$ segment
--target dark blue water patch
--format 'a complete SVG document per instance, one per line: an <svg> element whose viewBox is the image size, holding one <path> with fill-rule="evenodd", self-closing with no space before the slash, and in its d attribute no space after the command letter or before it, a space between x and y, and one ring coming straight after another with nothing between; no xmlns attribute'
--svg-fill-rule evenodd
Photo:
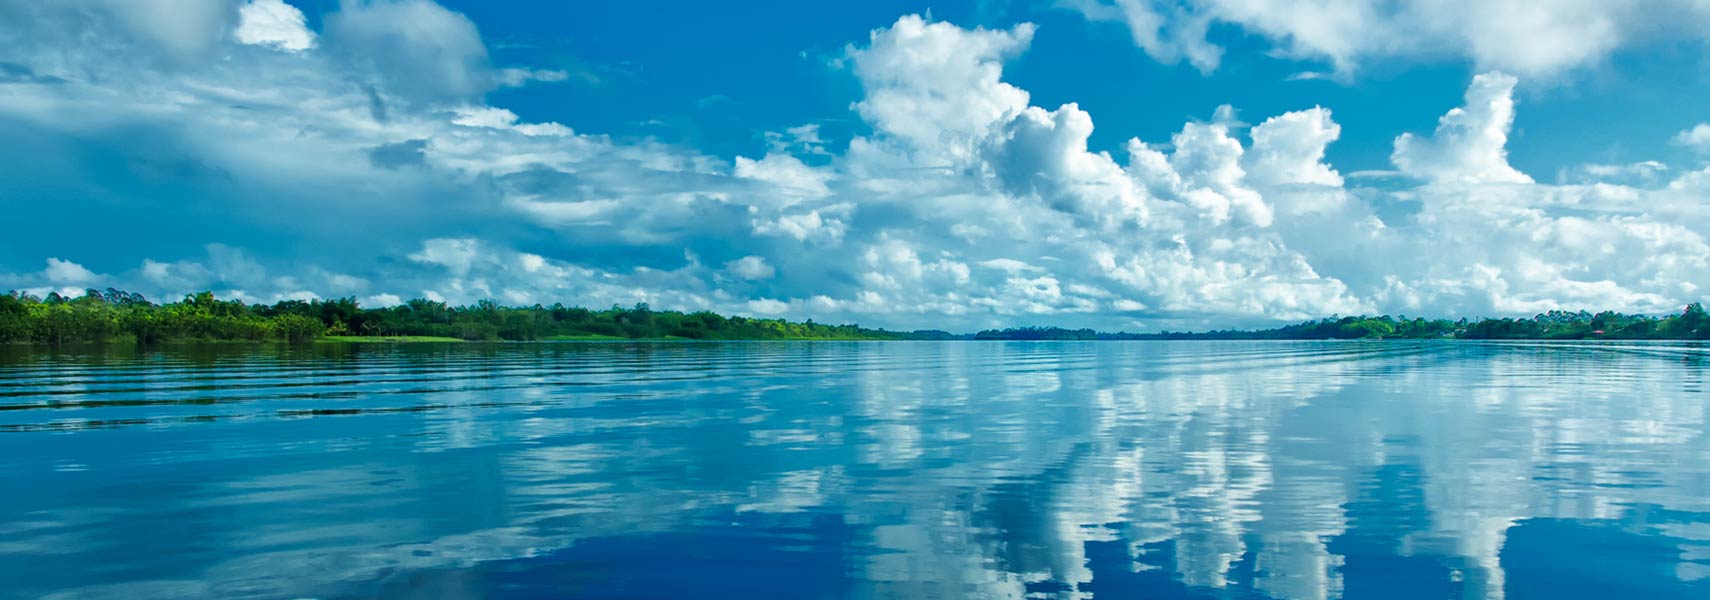
<svg viewBox="0 0 1710 600"><path fill-rule="evenodd" d="M1402 456L1400 460L1377 467L1360 484L1356 498L1343 506L1349 518L1349 532L1332 539L1326 549L1345 558L1342 567L1343 589L1348 598L1379 597L1412 600L1464 598L1462 583L1444 557L1427 553L1401 554L1410 537L1429 533L1431 514L1425 503L1425 473L1414 457ZM1412 439L1394 440L1411 446Z"/></svg>
<svg viewBox="0 0 1710 600"><path fill-rule="evenodd" d="M1502 554L1502 565L1507 574L1506 590L1508 597L1516 600L1601 597L1606 598L1688 599L1710 598L1710 580L1682 581L1677 571L1682 562L1681 540L1641 526L1635 526L1632 519L1591 520L1539 518L1524 520L1507 530L1507 538ZM1710 563L1699 558L1700 567L1710 567Z"/></svg>
<svg viewBox="0 0 1710 600"><path fill-rule="evenodd" d="M565 548L525 558L485 562L467 568L393 574L337 598L485 598L552 599L569 597L592 599L712 598L840 598L849 594L851 581L849 548L856 540L855 529L838 515L818 513L771 515L756 513L725 513L707 516L691 531L589 538Z"/></svg>

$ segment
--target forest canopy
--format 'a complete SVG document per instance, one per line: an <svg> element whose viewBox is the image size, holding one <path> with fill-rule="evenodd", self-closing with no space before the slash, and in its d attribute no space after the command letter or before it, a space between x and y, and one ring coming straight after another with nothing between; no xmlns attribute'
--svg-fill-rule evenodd
<svg viewBox="0 0 1710 600"><path fill-rule="evenodd" d="M70 298L56 293L40 297L14 291L0 295L0 343L138 343L230 340L304 342L320 339L420 338L477 341L517 341L603 339L775 340L805 339L828 340L972 339L977 340L1313 339L1710 339L1710 317L1699 303L1688 305L1680 314L1663 316L1553 311L1527 318L1433 319L1381 316L1332 317L1269 329L1196 332L1116 333L1052 327L1021 327L958 335L936 330L898 331L818 323L719 315L710 311L684 312L652 309L646 304L597 310L563 305L503 306L487 300L463 307L420 298L387 308L362 308L355 298L320 300L288 300L266 305L218 299L210 292L193 293L176 302L156 304L141 295L109 288Z"/></svg>
<svg viewBox="0 0 1710 600"><path fill-rule="evenodd" d="M269 340L300 342L326 337L343 338L424 337L476 341L525 341L567 339L650 339L671 338L708 340L821 339L892 339L932 337L933 332L894 332L843 325L719 315L711 312L658 311L645 304L596 310L559 304L512 307L485 301L463 307L420 298L386 308L364 308L353 298L322 300L290 300L269 304L251 304L236 300L219 300L210 291L190 295L175 303L155 304L140 295L123 291L90 289L81 298L51 294L43 299L16 292L0 295L0 342L60 344L78 342L131 342L146 344L168 341Z"/></svg>

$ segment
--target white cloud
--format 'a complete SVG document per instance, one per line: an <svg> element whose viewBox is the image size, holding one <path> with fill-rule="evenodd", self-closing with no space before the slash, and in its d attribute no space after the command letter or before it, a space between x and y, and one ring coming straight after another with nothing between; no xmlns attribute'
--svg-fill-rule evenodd
<svg viewBox="0 0 1710 600"><path fill-rule="evenodd" d="M1710 123L1700 123L1691 128L1681 131L1671 140L1673 144L1691 149L1697 152L1710 154Z"/></svg>
<svg viewBox="0 0 1710 600"><path fill-rule="evenodd" d="M66 286L86 285L92 283L98 278L96 274L79 264L57 258L48 258L46 261L47 265L41 274L47 281L55 285Z"/></svg>
<svg viewBox="0 0 1710 600"><path fill-rule="evenodd" d="M775 274L775 269L769 265L764 257L758 256L748 256L725 263L725 269L743 280L760 280L772 278Z"/></svg>
<svg viewBox="0 0 1710 600"><path fill-rule="evenodd" d="M244 44L269 46L282 50L297 52L306 50L314 46L315 34L306 28L306 21L303 12L281 0L250 0L239 7L239 23L234 33L235 39Z"/></svg>
<svg viewBox="0 0 1710 600"><path fill-rule="evenodd" d="M783 132L766 132L766 138L771 152L776 153L783 152L800 151L807 154L827 156L831 153L825 148L825 141L821 136L819 123L807 123L799 126L788 128Z"/></svg>
<svg viewBox="0 0 1710 600"><path fill-rule="evenodd" d="M383 293L365 297L360 300L360 305L369 308L387 308L404 304L405 300L397 295L389 293Z"/></svg>
<svg viewBox="0 0 1710 600"><path fill-rule="evenodd" d="M212 289L217 280L214 274L199 262L189 261L161 262L145 258L139 270L143 285L136 291L165 292L167 298L175 297L195 291Z"/></svg>
<svg viewBox="0 0 1710 600"><path fill-rule="evenodd" d="M1221 49L1205 38L1212 24L1228 25L1269 41L1280 55L1302 60L1326 62L1337 75L1345 76L1370 63L1385 61L1421 62L1470 60L1479 69L1495 69L1540 79L1599 64L1621 47L1665 40L1704 40L1710 19L1710 5L1698 0L1608 1L1596 0L1449 0L1192 0L1176 3L1141 0L1060 0L1058 4L1081 12L1089 21L1125 23L1138 47L1159 61L1170 65L1185 59L1203 72L1216 68Z"/></svg>
<svg viewBox="0 0 1710 600"><path fill-rule="evenodd" d="M1104 4L1097 0L1059 0L1058 5L1080 11L1088 20L1121 23L1127 27L1135 44L1157 61L1167 64L1175 64L1185 61L1203 73L1215 70L1221 61L1223 50L1205 39L1212 20L1209 14L1185 4L1174 5L1146 0L1113 0L1113 4Z"/></svg>
<svg viewBox="0 0 1710 600"><path fill-rule="evenodd" d="M269 280L266 268L243 249L217 243L206 244L204 249L207 254L208 272L220 281L239 287L256 287L267 284Z"/></svg>
<svg viewBox="0 0 1710 600"><path fill-rule="evenodd" d="M1217 225L1235 218L1237 222L1265 227L1272 223L1275 214L1260 194L1245 185L1245 173L1240 164L1245 151L1239 141L1231 137L1228 127L1220 123L1189 123L1171 139L1175 150L1169 157L1169 165L1179 175L1183 188L1182 196L1188 204L1198 209Z"/></svg>
<svg viewBox="0 0 1710 600"><path fill-rule="evenodd" d="M547 266L547 260L542 256L530 253L521 253L518 257L519 262L522 269L527 272L538 272Z"/></svg>
<svg viewBox="0 0 1710 600"><path fill-rule="evenodd" d="M1251 130L1252 146L1245 158L1246 170L1253 180L1261 185L1306 184L1338 187L1343 185L1343 178L1331 166L1322 162L1326 147L1340 137L1341 128L1331 118L1331 111L1320 107L1307 110L1290 112L1268 119Z"/></svg>
<svg viewBox="0 0 1710 600"><path fill-rule="evenodd" d="M530 82L557 83L567 81L569 77L569 72L563 70L547 69L507 68L498 71L496 77L499 84L506 87L520 87Z"/></svg>
<svg viewBox="0 0 1710 600"><path fill-rule="evenodd" d="M1585 164L1579 166L1571 172L1563 174L1563 180L1574 183L1595 183L1602 182L1643 185L1652 184L1670 168L1665 164L1657 161L1641 161L1627 164Z"/></svg>
<svg viewBox="0 0 1710 600"><path fill-rule="evenodd" d="M772 183L787 197L793 198L808 197L823 197L830 194L828 183L835 176L832 172L810 167L797 158L788 154L773 152L758 160L736 157L734 172L735 176Z"/></svg>
<svg viewBox="0 0 1710 600"><path fill-rule="evenodd" d="M1465 94L1465 105L1451 110L1440 118L1433 136L1427 140L1406 132L1395 139L1392 161L1403 173L1432 182L1466 184L1495 183L1532 183L1531 178L1511 167L1507 161L1506 144L1515 114L1515 103L1512 93L1517 81L1514 77L1499 73L1485 73L1476 76Z"/></svg>
<svg viewBox="0 0 1710 600"><path fill-rule="evenodd" d="M911 147L919 164L940 166L958 164L969 159L978 141L1027 107L1028 93L1001 80L1002 61L1021 52L1031 41L1035 26L1025 23L1008 30L963 29L946 22L931 23L912 14L883 29L874 30L866 48L850 49L853 71L862 83L867 97L854 106L864 119L880 132Z"/></svg>
<svg viewBox="0 0 1710 600"><path fill-rule="evenodd" d="M822 216L819 210L810 211L783 215L772 221L756 221L753 227L756 234L786 235L799 241L817 241L833 243L841 240L844 234L844 223L839 219Z"/></svg>
<svg viewBox="0 0 1710 600"><path fill-rule="evenodd" d="M427 240L422 243L421 249L408 255L409 259L416 262L435 265L443 267L455 276L466 275L481 256L480 241L470 238L450 239L440 238Z"/></svg>
<svg viewBox="0 0 1710 600"><path fill-rule="evenodd" d="M491 69L487 51L473 22L463 15L449 10L429 0L373 0L342 3L339 10L326 16L323 29L324 41L355 72L365 74L404 96L424 100L444 100L474 97L499 83Z"/></svg>
<svg viewBox="0 0 1710 600"><path fill-rule="evenodd" d="M995 258L978 262L980 266L996 269L1011 274L1042 271L1043 269L1032 265L1020 260L1009 258Z"/></svg>
<svg viewBox="0 0 1710 600"><path fill-rule="evenodd" d="M152 281L157 282L165 281L170 276L171 264L154 261L150 259L145 259L141 272L143 276Z"/></svg>
<svg viewBox="0 0 1710 600"><path fill-rule="evenodd" d="M1072 103L1049 112L1030 106L987 141L982 155L1012 194L1037 196L1059 210L1076 215L1088 222L1130 221L1143 222L1149 213L1142 193L1108 154L1088 152L1087 141L1093 130L1092 117Z"/></svg>
<svg viewBox="0 0 1710 600"><path fill-rule="evenodd" d="M521 123L515 113L506 109L487 106L459 108L452 122L464 126L514 131L529 136L570 136L573 132L568 128L556 122L536 123Z"/></svg>

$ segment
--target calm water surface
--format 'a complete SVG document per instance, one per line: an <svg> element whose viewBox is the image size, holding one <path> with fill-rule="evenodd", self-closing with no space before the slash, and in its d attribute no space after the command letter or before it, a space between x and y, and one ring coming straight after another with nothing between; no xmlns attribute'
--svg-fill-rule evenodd
<svg viewBox="0 0 1710 600"><path fill-rule="evenodd" d="M706 597L895 598L1710 598L1710 355L1700 346L1433 343L899 343L537 344L62 352L0 348L0 598Z"/></svg>

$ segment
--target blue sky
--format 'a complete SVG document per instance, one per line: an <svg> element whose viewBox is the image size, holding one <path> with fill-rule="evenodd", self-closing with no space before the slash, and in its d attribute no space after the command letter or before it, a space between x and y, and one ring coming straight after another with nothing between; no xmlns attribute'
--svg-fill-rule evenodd
<svg viewBox="0 0 1710 600"><path fill-rule="evenodd" d="M154 2L1 0L0 105L0 189L10 241L0 248L0 287L42 292L114 285L165 298L201 289L254 301L353 295L374 306L423 295L458 302L633 304L911 327L1057 324L1131 330L1258 324L1336 314L1499 315L1561 308L1663 312L1710 295L1710 253L1703 216L1710 193L1710 106L1710 7L1694 0L1631 2L1325 2L1310 12L1285 2L1103 0L831 3L545 2L195 0L164 11Z"/></svg>

